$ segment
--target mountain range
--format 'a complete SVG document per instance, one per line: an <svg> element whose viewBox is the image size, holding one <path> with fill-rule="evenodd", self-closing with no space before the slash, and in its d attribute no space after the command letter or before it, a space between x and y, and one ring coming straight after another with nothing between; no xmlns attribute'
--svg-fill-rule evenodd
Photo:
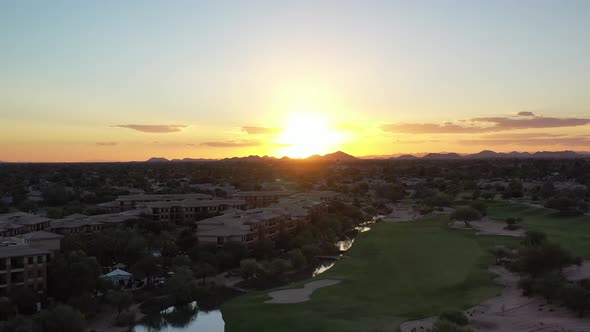
<svg viewBox="0 0 590 332"><path fill-rule="evenodd" d="M583 153L566 150L567 151L540 151L532 153L526 152L518 152L514 151L509 153L497 152L490 150L484 150L480 152L471 154L460 154L451 152L431 153L424 154L421 156L417 155L405 154L394 156L372 156L356 157L341 151L323 155L313 155L309 157L301 159L294 159L287 157L278 158L270 156L264 156L252 155L245 157L236 157L221 159L209 159L195 158L174 159L170 160L162 157L153 157L145 161L150 163L167 162L205 162L221 160L228 161L250 161L273 160L297 160L319 162L332 161L330 162L341 161L354 161L364 159L385 159L408 160L426 159L429 160L446 160L469 159L498 159L521 158L536 158L540 159L545 158L563 159L584 158L589 157L589 153Z"/></svg>

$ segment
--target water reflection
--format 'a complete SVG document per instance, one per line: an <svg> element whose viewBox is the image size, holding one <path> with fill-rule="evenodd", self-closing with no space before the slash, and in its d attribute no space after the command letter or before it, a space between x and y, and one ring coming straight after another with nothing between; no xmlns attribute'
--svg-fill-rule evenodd
<svg viewBox="0 0 590 332"><path fill-rule="evenodd" d="M315 269L312 275L312 277L315 277L320 274L328 270L334 266L336 262L337 261L333 261L329 262L323 263Z"/></svg>
<svg viewBox="0 0 590 332"><path fill-rule="evenodd" d="M160 314L146 317L141 324L135 326L133 332L169 332L192 331L224 332L224 323L221 312L217 310L207 312L199 311L196 301L186 305L170 307L160 312Z"/></svg>

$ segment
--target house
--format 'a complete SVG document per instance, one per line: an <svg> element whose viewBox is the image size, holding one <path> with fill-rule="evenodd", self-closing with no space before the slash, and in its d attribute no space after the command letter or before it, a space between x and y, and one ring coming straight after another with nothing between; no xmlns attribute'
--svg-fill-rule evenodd
<svg viewBox="0 0 590 332"><path fill-rule="evenodd" d="M125 286L130 286L132 283L133 279L133 275L130 273L126 271L117 268L117 269L114 270L106 274L101 276L102 279L108 280L114 284L114 285Z"/></svg>

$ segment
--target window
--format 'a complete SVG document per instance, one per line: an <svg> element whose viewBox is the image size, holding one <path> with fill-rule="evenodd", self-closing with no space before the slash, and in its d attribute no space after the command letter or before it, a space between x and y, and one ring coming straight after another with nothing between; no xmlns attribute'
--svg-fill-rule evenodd
<svg viewBox="0 0 590 332"><path fill-rule="evenodd" d="M28 262L28 264L34 264L34 257L30 256L32 257L29 257L27 258Z"/></svg>

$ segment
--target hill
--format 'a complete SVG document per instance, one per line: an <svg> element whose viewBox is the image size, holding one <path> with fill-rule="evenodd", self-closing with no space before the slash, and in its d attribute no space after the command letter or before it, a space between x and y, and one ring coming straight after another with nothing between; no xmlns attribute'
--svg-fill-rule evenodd
<svg viewBox="0 0 590 332"><path fill-rule="evenodd" d="M323 156L318 155L314 155L307 158L305 158L305 160L310 161L355 161L360 159L348 154L341 151L338 151L333 153L323 155Z"/></svg>

